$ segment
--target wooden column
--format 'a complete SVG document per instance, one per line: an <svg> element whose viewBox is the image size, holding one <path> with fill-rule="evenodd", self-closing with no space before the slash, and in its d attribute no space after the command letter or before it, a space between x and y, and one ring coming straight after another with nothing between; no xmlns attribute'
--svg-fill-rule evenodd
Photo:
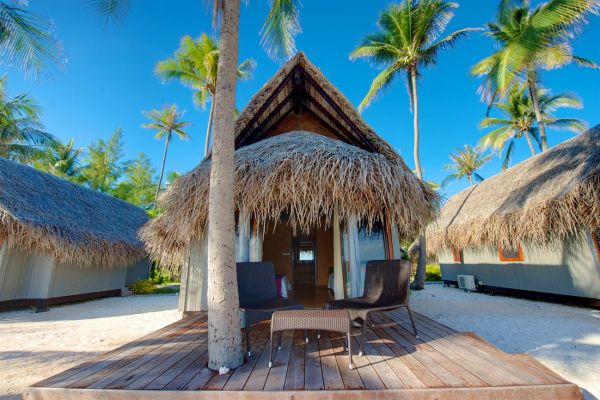
<svg viewBox="0 0 600 400"><path fill-rule="evenodd" d="M251 233L249 243L249 262L257 262L262 261L262 233L257 224L255 219L252 217L251 228Z"/></svg>
<svg viewBox="0 0 600 400"><path fill-rule="evenodd" d="M360 277L360 258L358 232L358 222L356 216L349 216L346 226L348 241L348 260L349 264L350 290L349 297L358 297L362 295Z"/></svg>
<svg viewBox="0 0 600 400"><path fill-rule="evenodd" d="M205 233L203 238L192 240L186 252L186 257L182 267L180 291L179 296L178 311L182 313L207 310L207 296L208 284L207 278L208 272L207 268L208 264L207 249L208 240L208 235Z"/></svg>
<svg viewBox="0 0 600 400"><path fill-rule="evenodd" d="M340 225L340 221L338 208L334 208L333 225L333 250L334 282L334 291L335 299L345 299L345 283L342 264L342 249Z"/></svg>
<svg viewBox="0 0 600 400"><path fill-rule="evenodd" d="M237 247L236 262L246 262L250 260L250 231L251 225L250 220L245 214L240 212L238 220L238 234Z"/></svg>

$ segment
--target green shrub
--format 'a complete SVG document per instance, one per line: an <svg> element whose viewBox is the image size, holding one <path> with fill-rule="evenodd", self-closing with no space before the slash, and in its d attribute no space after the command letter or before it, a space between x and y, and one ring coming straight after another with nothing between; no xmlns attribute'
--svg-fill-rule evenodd
<svg viewBox="0 0 600 400"><path fill-rule="evenodd" d="M436 282L442 280L441 275L441 270L439 264L427 264L426 269L426 275L425 280L428 281L432 281Z"/></svg>
<svg viewBox="0 0 600 400"><path fill-rule="evenodd" d="M137 295L150 294L154 293L155 286L153 282L149 279L137 279L133 284L129 285L129 289L135 294Z"/></svg>
<svg viewBox="0 0 600 400"><path fill-rule="evenodd" d="M153 263L153 264L150 270L149 277L150 281L157 285L160 285L169 283L173 283L173 278L172 274L166 271L160 269L157 263Z"/></svg>

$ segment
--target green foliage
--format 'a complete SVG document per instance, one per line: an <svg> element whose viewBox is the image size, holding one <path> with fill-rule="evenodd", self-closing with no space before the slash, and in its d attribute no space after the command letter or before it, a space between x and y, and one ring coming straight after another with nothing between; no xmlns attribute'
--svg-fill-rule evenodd
<svg viewBox="0 0 600 400"><path fill-rule="evenodd" d="M160 285L174 282L172 274L167 271L162 270L156 263L153 263L149 275L149 279L155 284Z"/></svg>
<svg viewBox="0 0 600 400"><path fill-rule="evenodd" d="M481 182L484 178L479 175L476 171L491 159L491 155L484 155L480 149L471 147L470 145L464 145L464 149L459 149L449 155L452 162L444 166L444 169L449 170L454 172L447 176L442 182L442 187L445 187L450 181L459 180L466 177L467 179L472 186L474 180Z"/></svg>
<svg viewBox="0 0 600 400"><path fill-rule="evenodd" d="M123 141L121 129L117 129L106 143L102 138L91 144L86 155L85 164L82 170L82 181L91 188L103 192L110 192L113 188L115 183L124 171L125 166L121 159L123 152Z"/></svg>
<svg viewBox="0 0 600 400"><path fill-rule="evenodd" d="M0 157L11 159L25 163L31 163L42 158L44 154L44 147L58 144L56 137L44 131L41 123L39 119L40 108L35 100L26 94L19 94L14 97L9 98L6 92L7 77L3 75L0 79ZM2 23L0 19L0 27Z"/></svg>
<svg viewBox="0 0 600 400"><path fill-rule="evenodd" d="M0 1L0 54L0 64L13 65L21 69L26 73L36 77L46 70L54 68L61 68L64 64L65 60L62 53L62 46L59 40L53 34L54 29L50 20L27 10L24 6L26 2L15 0L11 1Z"/></svg>
<svg viewBox="0 0 600 400"><path fill-rule="evenodd" d="M137 159L127 163L124 175L124 179L119 182L111 192L114 196L145 209L149 208L153 203L154 197L155 181L153 180L154 170L150 160L146 157L144 153L140 153Z"/></svg>
<svg viewBox="0 0 600 400"><path fill-rule="evenodd" d="M275 59L284 59L288 58L296 52L295 39L296 35L301 32L299 17L299 10L300 0L271 0L271 8L267 17L261 30L262 37L261 42L268 55Z"/></svg>
<svg viewBox="0 0 600 400"><path fill-rule="evenodd" d="M84 151L84 148L75 148L73 139L71 139L65 144L58 142L54 145L48 146L42 157L34 162L34 167L38 169L75 182L79 182L82 168L79 162L79 158Z"/></svg>
<svg viewBox="0 0 600 400"><path fill-rule="evenodd" d="M204 33L198 39L194 39L190 36L184 36L181 40L179 49L169 58L159 62L156 66L155 73L165 82L176 80L185 86L194 90L194 102L205 109L206 103L215 95L219 55L218 42ZM249 79L257 63L252 59L247 59L238 66L238 79Z"/></svg>
<svg viewBox="0 0 600 400"><path fill-rule="evenodd" d="M130 285L129 284L129 289L135 294L137 295L150 294L154 293L155 287L155 285L151 280L147 279L141 280L143 279L139 279Z"/></svg>
<svg viewBox="0 0 600 400"><path fill-rule="evenodd" d="M418 74L419 67L425 67L435 64L439 52L455 45L458 40L474 29L466 28L458 30L440 39L441 35L453 16L452 9L456 8L458 4L439 0L404 0L399 4L393 4L380 15L378 25L382 31L369 34L363 39L361 45L350 54L350 59L365 58L384 69L374 79L368 92L359 105L359 111L368 106L371 102L382 90L390 85L399 74L405 73L410 77L411 71ZM411 101L413 95L411 79L407 80Z"/></svg>
<svg viewBox="0 0 600 400"><path fill-rule="evenodd" d="M426 273L425 280L427 281L434 282L438 282L442 280L441 274L441 270L439 264L427 264L426 269Z"/></svg>
<svg viewBox="0 0 600 400"><path fill-rule="evenodd" d="M488 23L486 35L492 38L496 43L498 50L475 65L472 69L472 75L485 77L479 91L485 100L491 102L497 96L504 97L514 85L526 80L533 83L537 81L540 70L556 69L573 62L579 65L597 68L596 64L574 54L569 41L576 36L588 13L597 11L597 2L593 0L550 0L531 9L529 1L517 0L501 0L495 21Z"/></svg>
<svg viewBox="0 0 600 400"><path fill-rule="evenodd" d="M518 139L526 139L533 156L536 152L531 139L536 142L541 150L538 125L531 97L523 84L512 87L506 99L492 104L492 109L500 111L501 117L485 117L479 125L483 128L494 128L480 139L480 145L485 149L490 148L499 154L504 153L502 168L506 169L510 162L513 151ZM567 130L577 133L583 132L587 127L586 122L573 118L556 118L552 113L558 109L566 107L575 108L581 108L583 103L575 96L568 93L563 93L552 95L547 89L538 89L537 93L539 108L543 122L546 127L561 130Z"/></svg>

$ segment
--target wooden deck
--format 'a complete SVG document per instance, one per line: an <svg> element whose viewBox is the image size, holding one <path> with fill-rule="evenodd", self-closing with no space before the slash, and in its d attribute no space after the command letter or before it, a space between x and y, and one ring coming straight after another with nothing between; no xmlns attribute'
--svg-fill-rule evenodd
<svg viewBox="0 0 600 400"><path fill-rule="evenodd" d="M61 400L116 399L212 399L258 399L262 400L289 399L408 399L412 400L455 399L582 399L578 387L527 356L504 353L472 333L460 333L421 315L415 314L421 339L413 337L405 310L374 314L375 327L367 330L366 356L354 356L355 370L348 369L348 359L340 333L323 333L318 341L315 332L309 332L310 342L305 344L302 332L286 332L283 337L282 350L277 352L272 370L268 370L268 324L264 323L251 330L253 356L243 366L221 377L207 368L206 313L195 314L128 344L36 384L23 395L25 399ZM352 348L358 350L357 334Z"/></svg>

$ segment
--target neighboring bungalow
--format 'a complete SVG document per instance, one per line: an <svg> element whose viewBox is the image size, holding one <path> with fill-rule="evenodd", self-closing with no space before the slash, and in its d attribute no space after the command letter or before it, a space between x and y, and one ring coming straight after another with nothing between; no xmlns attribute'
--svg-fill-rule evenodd
<svg viewBox="0 0 600 400"><path fill-rule="evenodd" d="M235 199L237 210L237 261L272 261L278 274L286 276L297 298L310 298L317 288L326 288L331 280L336 298L361 296L364 280L364 268L367 260L400 258L399 238L413 236L434 217L438 198L428 185L417 179L395 151L366 124L352 105L301 52L277 72L250 101L237 120L235 131L235 166L236 174ZM210 161L209 157L196 168L176 181L163 195L162 204L166 211L143 228L142 235L151 254L167 264L182 268L182 286L180 294L180 312L206 309L207 236L204 232L207 222Z"/></svg>
<svg viewBox="0 0 600 400"><path fill-rule="evenodd" d="M576 300L600 306L600 144L600 125L584 133L520 163L454 196L444 205L436 222L428 227L428 253L437 253L442 268L442 280L455 283L459 274L474 275L476 283L489 290L560 300Z"/></svg>
<svg viewBox="0 0 600 400"><path fill-rule="evenodd" d="M120 295L123 287L136 279L148 277L149 264L142 244L137 237L137 231L148 219L145 212L139 208L120 200L24 165L0 158L0 310L28 307L43 309L51 305L100 297Z"/></svg>

